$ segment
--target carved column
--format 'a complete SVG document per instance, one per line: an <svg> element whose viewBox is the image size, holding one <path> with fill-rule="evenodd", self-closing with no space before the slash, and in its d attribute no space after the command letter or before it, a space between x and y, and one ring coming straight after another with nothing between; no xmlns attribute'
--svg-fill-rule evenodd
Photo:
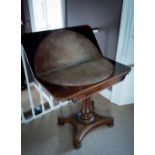
<svg viewBox="0 0 155 155"><path fill-rule="evenodd" d="M94 108L92 103L93 103L90 98L89 96L88 98L84 99L82 103L81 114L80 122L82 122L84 124L89 124L94 122L95 120L94 112Z"/></svg>

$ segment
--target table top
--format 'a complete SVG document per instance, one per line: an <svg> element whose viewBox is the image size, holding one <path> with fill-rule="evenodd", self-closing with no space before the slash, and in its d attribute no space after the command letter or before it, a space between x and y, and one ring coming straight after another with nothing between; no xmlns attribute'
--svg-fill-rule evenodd
<svg viewBox="0 0 155 155"><path fill-rule="evenodd" d="M110 61L110 62L113 66L113 72L108 74L108 75L104 80L104 78L98 81L95 82L98 82L94 84L90 84L86 86L60 86L46 82L45 81L40 79L41 78L37 78L41 83L56 99L61 100L71 99L75 98L82 99L83 97L91 95L91 94L111 86L116 83L117 83L123 79L130 70L130 68L124 65L104 57L102 58L104 58ZM38 48L38 47L44 38L46 38L50 33L56 31L54 30L50 30L46 31L38 32L33 33L23 34L21 40L29 60L30 65L36 77L37 77L36 74L34 64L34 60L36 52ZM101 55L102 55L99 47L91 28L89 26L85 25L86 26L80 26L76 27L66 28L65 29L71 30L79 33L83 35L89 39L96 47L99 51Z"/></svg>
<svg viewBox="0 0 155 155"><path fill-rule="evenodd" d="M37 76L39 78L51 84L54 84L62 86L84 86L97 83L102 81L108 78L113 72L113 66L107 59L103 58L98 58L100 59L88 61L80 64L71 66L54 72L48 71L42 74Z"/></svg>
<svg viewBox="0 0 155 155"><path fill-rule="evenodd" d="M44 38L39 45L36 52L34 61L35 67L36 76L41 79L51 84L54 84L62 86L84 86L97 83L104 80L112 74L113 70L113 65L106 59L102 56L97 48L88 38L81 34L77 32L69 30L64 29L60 29L51 33Z"/></svg>
<svg viewBox="0 0 155 155"><path fill-rule="evenodd" d="M131 70L130 67L124 65L114 61L107 58L113 65L114 66L113 73L106 79L100 82L86 86L60 86L52 84L51 84L40 79L38 79L47 90L58 100L67 100L76 98L78 99L82 99L86 97L87 96L89 96L94 93L102 90L103 89L107 88L123 80L125 77L130 71Z"/></svg>

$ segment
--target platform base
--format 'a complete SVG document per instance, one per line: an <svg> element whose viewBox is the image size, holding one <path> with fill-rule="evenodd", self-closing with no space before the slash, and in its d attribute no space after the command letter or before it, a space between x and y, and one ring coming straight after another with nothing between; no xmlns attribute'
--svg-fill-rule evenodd
<svg viewBox="0 0 155 155"><path fill-rule="evenodd" d="M90 99L86 99L83 103L81 111L77 113L70 115L66 116L62 116L58 117L58 125L65 125L63 124L68 123L74 126L75 128L75 135L73 137L73 144L75 148L80 148L81 146L81 142L84 137L88 132L94 128L99 127L97 126L105 125L112 126L114 125L114 121L113 117L109 117L101 116L97 114L94 112L93 103Z"/></svg>

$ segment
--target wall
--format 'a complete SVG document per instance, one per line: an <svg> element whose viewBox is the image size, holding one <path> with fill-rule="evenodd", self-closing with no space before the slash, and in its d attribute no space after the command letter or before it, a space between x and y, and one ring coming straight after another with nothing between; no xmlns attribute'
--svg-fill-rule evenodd
<svg viewBox="0 0 155 155"><path fill-rule="evenodd" d="M117 45L119 30L119 26L121 13L122 3L123 0L66 0L66 4L67 8L66 7L67 19L67 26L74 26L86 24L86 25L90 25L92 28L99 27L100 29L99 33L95 34L102 52L104 56L108 57L114 60L115 60L116 55Z"/></svg>
<svg viewBox="0 0 155 155"><path fill-rule="evenodd" d="M22 28L21 26L22 33L21 31L22 35L24 33L32 32L32 30L30 16L28 5L28 0L21 0L21 19L23 23Z"/></svg>

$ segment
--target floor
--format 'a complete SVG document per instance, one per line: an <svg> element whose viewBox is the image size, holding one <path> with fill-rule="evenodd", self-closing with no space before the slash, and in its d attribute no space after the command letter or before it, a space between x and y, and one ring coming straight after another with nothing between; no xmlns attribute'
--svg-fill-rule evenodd
<svg viewBox="0 0 155 155"><path fill-rule="evenodd" d="M74 149L72 143L72 137L73 129L71 125L67 124L63 126L57 126L57 116L59 115L72 113L78 111L80 108L80 104L69 104L47 114L39 118L38 118L27 124L22 125L21 130L22 131L21 136L21 154L24 155L133 155L134 153L134 106L133 104L122 106L118 106L109 102L108 100L97 94L92 97L95 103L96 112L103 115L114 116L115 121L114 127L107 127L105 126L99 127L92 131L83 139L82 143L82 147L79 149Z"/></svg>

